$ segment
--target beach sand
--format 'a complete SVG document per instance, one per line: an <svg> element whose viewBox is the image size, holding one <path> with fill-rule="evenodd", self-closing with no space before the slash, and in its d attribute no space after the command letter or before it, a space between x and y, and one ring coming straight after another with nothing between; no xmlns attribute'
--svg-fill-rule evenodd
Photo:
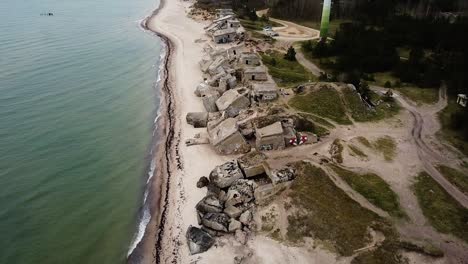
<svg viewBox="0 0 468 264"><path fill-rule="evenodd" d="M195 206L206 194L205 188L199 189L195 185L201 176L208 176L212 168L236 157L218 155L210 145L186 147L184 141L197 133L206 132L206 128L194 128L185 122L185 117L188 112L205 112L201 99L194 95L195 87L202 81L202 74L198 64L203 55L203 46L211 40L205 34L203 28L206 24L194 20L186 16L193 1L165 0L154 14L142 22L143 26L159 35L166 42L168 55L163 80L162 94L163 98L159 133L162 135L156 160L158 167L152 185L152 218L147 227L145 235L139 246L129 258L129 263L232 263L235 256L252 255L250 263L336 263L334 255L322 250L309 252L304 249L282 245L274 240L258 235L250 238L247 247L235 242L232 236L217 237L217 244L206 253L190 256L184 234L190 225L197 226L197 220Z"/></svg>

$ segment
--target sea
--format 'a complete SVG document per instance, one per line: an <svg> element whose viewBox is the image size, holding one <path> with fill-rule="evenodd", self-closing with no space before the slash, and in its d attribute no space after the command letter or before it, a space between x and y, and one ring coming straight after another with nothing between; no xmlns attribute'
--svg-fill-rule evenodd
<svg viewBox="0 0 468 264"><path fill-rule="evenodd" d="M158 6L158 0L1 0L0 6L0 264L86 264L125 263L127 257L141 238L149 215L145 210L146 184L156 164L151 164L152 146L158 138L154 134L159 104L158 84L161 56L164 49L160 40L142 29L138 24Z"/></svg>

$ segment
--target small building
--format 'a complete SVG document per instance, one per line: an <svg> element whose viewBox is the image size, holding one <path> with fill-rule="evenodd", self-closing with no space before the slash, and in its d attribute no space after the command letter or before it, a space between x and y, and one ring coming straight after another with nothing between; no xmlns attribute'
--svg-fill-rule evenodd
<svg viewBox="0 0 468 264"><path fill-rule="evenodd" d="M283 133L284 133L283 128L280 121L265 127L256 129L256 144L257 150L262 151L276 150L285 148L285 143Z"/></svg>
<svg viewBox="0 0 468 264"><path fill-rule="evenodd" d="M218 153L226 155L246 153L250 151L251 147L250 146L242 135L238 130L237 121L235 118L228 118L223 121L214 128L209 131L210 142Z"/></svg>
<svg viewBox="0 0 468 264"><path fill-rule="evenodd" d="M242 53L240 56L240 62L245 65L254 66L259 66L260 64L260 59L258 55L252 52L248 52L250 53Z"/></svg>
<svg viewBox="0 0 468 264"><path fill-rule="evenodd" d="M465 94L458 94L457 99L457 103L462 106L465 107L467 106L468 98L468 96Z"/></svg>
<svg viewBox="0 0 468 264"><path fill-rule="evenodd" d="M230 28L236 28L236 29L240 27L241 25L240 21L237 19L231 19L227 20L227 27Z"/></svg>
<svg viewBox="0 0 468 264"><path fill-rule="evenodd" d="M231 117L237 116L242 109L247 109L250 105L250 100L246 96L248 92L245 88L240 88L238 89L232 89L227 91L216 101L216 105L219 111L226 111L227 115Z"/></svg>
<svg viewBox="0 0 468 264"><path fill-rule="evenodd" d="M275 83L254 83L253 86L252 84L253 88L254 99L260 102L267 102L275 100L278 98L278 90Z"/></svg>
<svg viewBox="0 0 468 264"><path fill-rule="evenodd" d="M225 29L222 29L218 30L213 33L213 41L218 44L232 42L235 38L237 34L236 31L238 31L234 28L229 28Z"/></svg>
<svg viewBox="0 0 468 264"><path fill-rule="evenodd" d="M268 80L266 68L262 66L258 66L256 67L247 67L244 71L244 80L259 81L266 81Z"/></svg>

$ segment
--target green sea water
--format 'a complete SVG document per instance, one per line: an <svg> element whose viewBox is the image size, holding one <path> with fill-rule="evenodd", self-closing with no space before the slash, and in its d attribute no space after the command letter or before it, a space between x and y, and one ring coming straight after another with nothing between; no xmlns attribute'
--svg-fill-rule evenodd
<svg viewBox="0 0 468 264"><path fill-rule="evenodd" d="M148 158L159 100L155 84L160 61L161 45L159 39L139 29L139 21L151 12L158 4L155 0L1 0L0 6L0 148L0 263L17 264L124 263L139 223L139 214L148 173ZM46 12L53 12L55 16L40 16Z"/></svg>

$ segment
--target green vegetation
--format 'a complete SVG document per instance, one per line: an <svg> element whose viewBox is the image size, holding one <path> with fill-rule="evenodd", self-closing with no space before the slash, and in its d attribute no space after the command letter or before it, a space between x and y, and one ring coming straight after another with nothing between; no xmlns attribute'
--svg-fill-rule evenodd
<svg viewBox="0 0 468 264"><path fill-rule="evenodd" d="M408 251L411 251L420 253L428 255L434 257L442 257L444 256L444 252L439 248L427 242L423 242L409 241L403 240L399 242L399 246L404 249Z"/></svg>
<svg viewBox="0 0 468 264"><path fill-rule="evenodd" d="M343 162L343 158L342 153L344 149L340 139L335 139L332 144L330 150L331 158L338 163L342 163Z"/></svg>
<svg viewBox="0 0 468 264"><path fill-rule="evenodd" d="M388 136L378 138L373 145L376 150L380 152L384 155L385 160L390 161L392 161L396 155L396 143L393 138L392 138Z"/></svg>
<svg viewBox="0 0 468 264"><path fill-rule="evenodd" d="M360 143L369 148L372 148L372 145L368 139L362 136L358 136L360 137L357 137L357 139Z"/></svg>
<svg viewBox="0 0 468 264"><path fill-rule="evenodd" d="M439 232L452 234L468 242L468 209L464 208L455 200L434 180L425 172L421 172L416 179L416 183L412 186L424 215Z"/></svg>
<svg viewBox="0 0 468 264"><path fill-rule="evenodd" d="M313 121L325 127L330 128L335 128L335 126L331 123L324 119L317 116L315 116L311 114L300 113L299 115L312 120Z"/></svg>
<svg viewBox="0 0 468 264"><path fill-rule="evenodd" d="M356 146L351 144L352 145L348 145L349 148L354 155L364 158L365 158L369 157L360 149Z"/></svg>
<svg viewBox="0 0 468 264"><path fill-rule="evenodd" d="M405 213L400 208L398 196L382 178L373 173L359 174L342 168L335 165L330 165L337 175L341 177L348 185L359 193L376 206L386 211L391 215L397 217L404 217Z"/></svg>
<svg viewBox="0 0 468 264"><path fill-rule="evenodd" d="M463 153L463 154L468 155L468 130L467 126L466 121L460 120L456 117L465 110L454 101L456 100L450 100L447 106L443 111L439 112L439 119L441 123L442 127L439 136L447 141Z"/></svg>
<svg viewBox="0 0 468 264"><path fill-rule="evenodd" d="M240 19L240 21L242 25L246 30L257 31L262 31L265 26L270 26L274 27L281 26L281 24L279 24L273 21L260 19L254 21L246 19Z"/></svg>
<svg viewBox="0 0 468 264"><path fill-rule="evenodd" d="M315 81L316 77L312 73L308 72L305 68L296 61L292 61L284 59L284 55L278 52L274 52L269 54L263 54L262 59L263 63L267 66L270 74L280 86L292 86L306 82Z"/></svg>
<svg viewBox="0 0 468 264"><path fill-rule="evenodd" d="M292 98L289 103L291 106L301 111L318 115L322 117L328 118L340 124L348 125L353 123L348 119L346 114L346 110L343 105L337 101L340 97L339 93L334 88L328 87L321 87L313 91L311 91L304 95L297 95Z"/></svg>
<svg viewBox="0 0 468 264"><path fill-rule="evenodd" d="M298 175L287 194L291 199L297 210L293 210L288 216L289 225L287 230L286 239L295 242L300 242L305 237L311 237L324 243L330 249L335 251L339 254L345 256L353 255L355 250L362 248L368 245L370 241L370 237L368 233L369 228L382 232L385 236L385 241L370 257L367 252L360 253L352 263L383 263L396 264L403 263L402 258L398 251L398 236L391 225L374 213L362 207L334 184L325 172L319 168L306 163L297 163Z"/></svg>
<svg viewBox="0 0 468 264"><path fill-rule="evenodd" d="M350 88L346 88L342 90L342 91L347 106L350 112L353 119L358 122L362 122L377 121L394 116L399 113L400 107L392 98L386 102L380 104L373 109L369 109L360 98L356 92ZM374 102L380 100L380 96L375 93L371 92L371 96Z"/></svg>
<svg viewBox="0 0 468 264"><path fill-rule="evenodd" d="M467 194L468 194L468 174L465 173L447 166L442 165L438 165L437 168L444 177L461 191Z"/></svg>
<svg viewBox="0 0 468 264"><path fill-rule="evenodd" d="M417 103L422 104L433 104L437 102L439 98L439 93L438 89L434 88L427 88L411 87L407 86L407 87L396 88L396 91L400 92L402 95Z"/></svg>

